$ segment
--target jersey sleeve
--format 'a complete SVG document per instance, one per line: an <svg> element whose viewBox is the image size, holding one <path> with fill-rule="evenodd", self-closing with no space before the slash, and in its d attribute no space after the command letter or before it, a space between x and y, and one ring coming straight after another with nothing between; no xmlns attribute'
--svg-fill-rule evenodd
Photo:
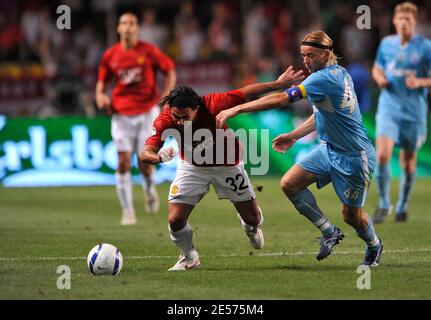
<svg viewBox="0 0 431 320"><path fill-rule="evenodd" d="M320 102L324 100L327 95L327 80L321 72L316 72L307 77L301 84L305 91L305 95L310 102Z"/></svg>
<svg viewBox="0 0 431 320"><path fill-rule="evenodd" d="M105 82L109 81L109 80L111 76L111 71L109 67L109 61L110 53L111 52L107 51L103 54L101 61L98 72L98 81L102 81Z"/></svg>
<svg viewBox="0 0 431 320"><path fill-rule="evenodd" d="M151 51L153 59L154 65L163 72L166 73L174 69L175 69L175 65L172 59L161 51L160 49L155 46L152 46L152 50Z"/></svg>
<svg viewBox="0 0 431 320"><path fill-rule="evenodd" d="M245 97L244 93L240 90L233 90L223 93L214 93L206 95L202 98L204 103L209 111L215 116L222 111L233 107L237 105L245 103Z"/></svg>
<svg viewBox="0 0 431 320"><path fill-rule="evenodd" d="M164 118L162 114L155 119L155 120L153 124L152 133L150 137L146 140L146 145L156 146L156 147L160 148L163 146L164 142L162 139L162 135L165 130L171 128L172 128L172 126L170 122L165 119Z"/></svg>

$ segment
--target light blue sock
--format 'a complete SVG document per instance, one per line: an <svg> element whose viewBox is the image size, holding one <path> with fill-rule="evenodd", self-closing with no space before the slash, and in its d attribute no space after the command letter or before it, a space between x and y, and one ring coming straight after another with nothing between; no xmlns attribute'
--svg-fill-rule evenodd
<svg viewBox="0 0 431 320"><path fill-rule="evenodd" d="M396 208L396 213L400 213L407 212L407 206L413 187L415 176L415 172L411 173L409 173L405 171L403 171L400 178L399 200L398 200Z"/></svg>
<svg viewBox="0 0 431 320"><path fill-rule="evenodd" d="M322 233L325 236L329 235L334 232L335 227L331 224L318 207L314 195L307 189L305 189L290 197L289 198L294 205L296 209L316 226Z"/></svg>
<svg viewBox="0 0 431 320"><path fill-rule="evenodd" d="M357 229L355 228L356 233L361 239L365 241L367 245L370 250L377 250L379 247L380 242L375 232L373 225L372 219L367 215L368 219L368 223L366 227L362 229Z"/></svg>
<svg viewBox="0 0 431 320"><path fill-rule="evenodd" d="M390 205L390 180L391 174L390 169L390 165L389 163L387 164L378 164L377 169L376 175L377 181L377 187L379 195L379 208L388 209Z"/></svg>

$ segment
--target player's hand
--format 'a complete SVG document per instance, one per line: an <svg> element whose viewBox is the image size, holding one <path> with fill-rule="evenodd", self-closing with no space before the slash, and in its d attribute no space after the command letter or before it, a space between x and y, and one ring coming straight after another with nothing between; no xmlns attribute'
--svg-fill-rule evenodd
<svg viewBox="0 0 431 320"><path fill-rule="evenodd" d="M411 74L410 73L407 77L406 75L405 83L408 89L416 89L420 87L421 87L421 85L420 81L415 75Z"/></svg>
<svg viewBox="0 0 431 320"><path fill-rule="evenodd" d="M158 154L162 163L171 161L176 155L174 150L173 147L169 147L161 150L160 151Z"/></svg>
<svg viewBox="0 0 431 320"><path fill-rule="evenodd" d="M303 74L303 70L300 70L295 72L292 66L289 66L283 74L278 77L277 82L281 89L282 88L288 88L294 85L298 84L305 78Z"/></svg>
<svg viewBox="0 0 431 320"><path fill-rule="evenodd" d="M109 96L103 93L101 94L97 94L96 97L96 104L99 109L104 109L109 107L111 103Z"/></svg>
<svg viewBox="0 0 431 320"><path fill-rule="evenodd" d="M235 116L239 113L236 108L232 108L221 111L216 117L216 127L220 129L223 128L224 125L228 119Z"/></svg>
<svg viewBox="0 0 431 320"><path fill-rule="evenodd" d="M383 76L377 80L376 81L377 84L380 89L387 88L389 86L389 82L386 77Z"/></svg>
<svg viewBox="0 0 431 320"><path fill-rule="evenodd" d="M272 148L276 151L283 154L296 142L296 139L292 138L290 134L286 133L287 134L282 134L278 136L274 139L272 141L273 143Z"/></svg>

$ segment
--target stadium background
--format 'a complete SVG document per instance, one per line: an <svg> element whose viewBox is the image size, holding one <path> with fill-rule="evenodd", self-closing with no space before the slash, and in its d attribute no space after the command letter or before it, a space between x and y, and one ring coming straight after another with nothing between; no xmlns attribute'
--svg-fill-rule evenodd
<svg viewBox="0 0 431 320"><path fill-rule="evenodd" d="M80 0L58 1L30 1L2 1L0 5L0 166L0 180L5 187L21 186L107 184L114 183L113 173L116 167L116 154L110 139L109 118L95 108L94 93L98 65L103 51L118 40L115 30L118 14L129 10L137 13L140 20L140 39L154 43L171 56L177 64L178 83L194 87L199 94L232 89L251 83L275 79L287 66L302 67L298 44L302 37L311 30L324 29L335 42L335 51L342 59L338 62L348 69L353 78L361 109L370 137L374 138L374 120L378 91L370 76L370 71L378 44L382 37L393 32L391 17L395 1L381 1L368 3L371 9L371 30L359 30L355 24L359 16L355 9L365 1L275 1L130 1L84 1ZM270 128L270 138L291 129L310 113L311 109L307 102L303 101L281 110L241 116L229 121L232 128ZM315 137L307 137L284 157L270 150L270 175L281 175L301 155L316 143ZM417 1L421 8L418 19L417 32L431 38L431 2ZM419 155L418 176L431 177L431 148L427 143ZM71 8L71 30L56 29L57 7L63 3ZM160 182L171 180L175 170L174 163L158 169L156 180ZM391 166L395 177L399 175L396 151ZM140 178L135 167L135 179ZM260 147L271 149L265 143Z"/></svg>

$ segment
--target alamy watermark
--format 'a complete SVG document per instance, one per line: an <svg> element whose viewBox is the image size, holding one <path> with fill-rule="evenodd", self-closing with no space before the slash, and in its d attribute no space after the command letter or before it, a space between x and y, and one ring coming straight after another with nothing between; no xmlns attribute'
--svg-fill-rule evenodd
<svg viewBox="0 0 431 320"><path fill-rule="evenodd" d="M365 29L370 30L371 28L371 10L369 6L367 5L361 5L357 7L356 12L356 13L361 15L357 18L356 23L357 28L361 30Z"/></svg>
<svg viewBox="0 0 431 320"><path fill-rule="evenodd" d="M204 128L197 129L193 133L192 121L185 121L183 130L180 130L172 128L164 130L161 134L161 138L164 142L170 135L176 140L182 151L184 160L195 165L206 165L210 166L217 165L234 165L240 161L250 164L250 175L264 175L268 173L269 167L269 129L245 129L241 128L235 131L231 129L218 129L212 130ZM260 148L257 146L260 140Z"/></svg>
<svg viewBox="0 0 431 320"><path fill-rule="evenodd" d="M70 290L71 288L71 270L69 266L65 265L61 265L57 267L57 269L56 273L61 275L57 278L57 280L56 284L58 289L63 290Z"/></svg>
<svg viewBox="0 0 431 320"><path fill-rule="evenodd" d="M357 268L356 273L362 274L357 278L356 285L357 289L361 290L366 289L371 289L371 270L369 266L363 265L361 265Z"/></svg>
<svg viewBox="0 0 431 320"><path fill-rule="evenodd" d="M61 30L67 29L70 30L71 28L71 10L69 6L65 5L59 5L56 10L56 13L61 15L57 18L56 24L57 28Z"/></svg>

